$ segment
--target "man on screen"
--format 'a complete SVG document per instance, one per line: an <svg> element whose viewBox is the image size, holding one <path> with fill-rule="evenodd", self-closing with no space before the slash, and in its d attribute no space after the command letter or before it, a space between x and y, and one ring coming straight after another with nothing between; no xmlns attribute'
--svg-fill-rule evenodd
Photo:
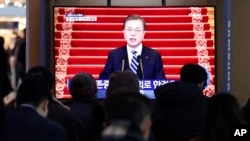
<svg viewBox="0 0 250 141"><path fill-rule="evenodd" d="M160 53L150 48L145 46L142 44L142 40L144 39L146 24L143 18L136 14L134 14L127 16L124 21L123 30L124 37L127 43L128 44L124 46L113 50L109 53L107 61L103 71L100 74L99 78L102 79L108 79L111 74L115 71L122 70L130 70L134 72L138 77L140 79L166 79L165 76L162 59Z"/></svg>

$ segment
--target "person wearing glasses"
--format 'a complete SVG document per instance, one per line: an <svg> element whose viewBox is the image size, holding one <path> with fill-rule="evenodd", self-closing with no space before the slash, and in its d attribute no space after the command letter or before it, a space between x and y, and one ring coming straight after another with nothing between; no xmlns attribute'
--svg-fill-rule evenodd
<svg viewBox="0 0 250 141"><path fill-rule="evenodd" d="M137 75L139 79L155 79L164 80L166 79L163 67L163 62L160 53L155 50L152 49L143 45L142 41L144 38L146 26L146 24L143 18L136 14L133 14L126 17L123 24L123 31L124 37L127 43L125 46L110 51L104 68L102 72L100 73L99 78L100 79L108 79L110 75L114 72L119 70L123 71L125 70L129 70L133 72Z"/></svg>

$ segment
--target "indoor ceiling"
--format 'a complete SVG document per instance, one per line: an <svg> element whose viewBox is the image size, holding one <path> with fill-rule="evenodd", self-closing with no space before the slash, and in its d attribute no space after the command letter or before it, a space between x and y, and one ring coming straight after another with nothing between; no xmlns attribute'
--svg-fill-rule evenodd
<svg viewBox="0 0 250 141"><path fill-rule="evenodd" d="M25 5L26 1L27 0L0 0L0 8L9 7L14 7L12 6L17 7L25 7L26 3Z"/></svg>
<svg viewBox="0 0 250 141"><path fill-rule="evenodd" d="M27 1L25 0L0 0L0 3L9 3L7 2L11 3L18 2L25 3Z"/></svg>

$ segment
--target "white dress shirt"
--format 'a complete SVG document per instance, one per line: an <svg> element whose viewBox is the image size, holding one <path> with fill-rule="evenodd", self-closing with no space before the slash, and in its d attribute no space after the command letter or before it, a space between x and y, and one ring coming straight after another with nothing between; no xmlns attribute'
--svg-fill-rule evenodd
<svg viewBox="0 0 250 141"><path fill-rule="evenodd" d="M141 55L142 51L142 42L138 47L134 48L133 48L128 45L127 46L127 51L129 64L130 67L131 63L133 55L132 52L131 54L132 50L134 50L138 53L135 55L139 56L137 55Z"/></svg>

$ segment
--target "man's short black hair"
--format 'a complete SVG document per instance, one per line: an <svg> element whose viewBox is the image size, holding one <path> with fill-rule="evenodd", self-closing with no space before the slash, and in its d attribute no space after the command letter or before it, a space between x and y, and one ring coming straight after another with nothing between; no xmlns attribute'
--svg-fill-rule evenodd
<svg viewBox="0 0 250 141"><path fill-rule="evenodd" d="M47 84L39 78L38 78L35 76L25 76L23 79L21 84L17 92L17 97L16 99L17 105L24 104L30 104L34 106L34 107L38 107L41 103L43 101L47 99L51 96L51 92Z"/></svg>
<svg viewBox="0 0 250 141"><path fill-rule="evenodd" d="M52 89L54 85L54 80L55 82L54 76L49 69L44 66L35 66L31 68L30 68L27 73L26 75L32 75L37 77L44 81L47 85L48 83L49 88Z"/></svg>
<svg viewBox="0 0 250 141"><path fill-rule="evenodd" d="M206 86L208 84L206 84L208 76L206 75L208 75L205 69L201 66L197 64L187 63L189 64L186 64L181 68L180 73L180 80L182 81L189 82L193 83L198 84L204 81L204 85Z"/></svg>
<svg viewBox="0 0 250 141"><path fill-rule="evenodd" d="M106 115L106 117L107 123L111 123L114 121L120 121L120 120L124 121L128 121L132 124L139 127L143 122L146 116L150 117L151 113L151 104L148 98L138 92L130 91L132 92L126 91L117 91L117 94L112 95L108 97L104 100L104 111Z"/></svg>

